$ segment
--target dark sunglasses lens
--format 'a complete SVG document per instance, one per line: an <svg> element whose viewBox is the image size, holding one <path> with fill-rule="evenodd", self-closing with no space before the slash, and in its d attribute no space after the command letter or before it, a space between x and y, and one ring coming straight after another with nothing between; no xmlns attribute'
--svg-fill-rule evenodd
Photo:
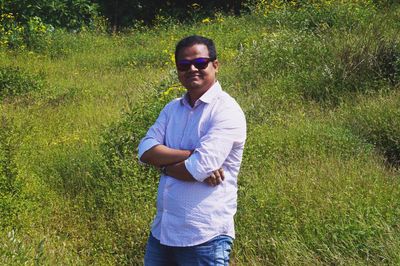
<svg viewBox="0 0 400 266"><path fill-rule="evenodd" d="M178 70L183 71L185 71L189 69L191 65L191 62L189 61L179 61L177 64L177 66Z"/></svg>
<svg viewBox="0 0 400 266"><path fill-rule="evenodd" d="M194 66L198 69L205 69L208 65L209 61L210 63L209 59L203 58L198 58L193 61Z"/></svg>
<svg viewBox="0 0 400 266"><path fill-rule="evenodd" d="M208 64L210 61L210 59L206 58L198 58L191 61L189 60L182 60L177 62L177 69L180 71L185 71L189 70L191 65L193 64L199 70L207 68Z"/></svg>

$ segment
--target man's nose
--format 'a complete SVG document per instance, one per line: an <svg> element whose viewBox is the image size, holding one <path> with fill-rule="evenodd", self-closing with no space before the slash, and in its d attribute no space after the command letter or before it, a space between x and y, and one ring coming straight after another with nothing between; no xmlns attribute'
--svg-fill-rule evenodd
<svg viewBox="0 0 400 266"><path fill-rule="evenodd" d="M198 69L193 65L195 64L191 64L189 70L190 71L198 71Z"/></svg>

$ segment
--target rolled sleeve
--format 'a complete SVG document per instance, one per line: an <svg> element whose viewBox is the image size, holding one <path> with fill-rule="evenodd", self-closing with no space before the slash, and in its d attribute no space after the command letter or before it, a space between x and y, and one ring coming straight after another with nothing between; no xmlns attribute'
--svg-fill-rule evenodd
<svg viewBox="0 0 400 266"><path fill-rule="evenodd" d="M140 142L139 146L138 147L138 158L139 162L143 162L140 159L145 152L153 147L157 145L164 144L164 140L168 116L169 105L168 105L164 107L164 108L161 112L155 123L151 126L146 135Z"/></svg>
<svg viewBox="0 0 400 266"><path fill-rule="evenodd" d="M188 171L193 177L195 179L200 182L202 182L210 175L208 173L203 170L205 169L200 169L197 162L200 160L199 155L198 153L194 153L186 160L185 161L185 166Z"/></svg>
<svg viewBox="0 0 400 266"><path fill-rule="evenodd" d="M203 182L214 171L222 167L223 164L235 146L243 144L246 138L246 124L244 115L242 111L237 109L235 110L224 110L213 123L209 130L199 141L199 145L192 154L185 162L186 168L197 181Z"/></svg>
<svg viewBox="0 0 400 266"><path fill-rule="evenodd" d="M152 138L147 138L149 139L143 139L138 148L138 156L139 162L143 163L140 159L145 152L155 146L161 144L158 141Z"/></svg>

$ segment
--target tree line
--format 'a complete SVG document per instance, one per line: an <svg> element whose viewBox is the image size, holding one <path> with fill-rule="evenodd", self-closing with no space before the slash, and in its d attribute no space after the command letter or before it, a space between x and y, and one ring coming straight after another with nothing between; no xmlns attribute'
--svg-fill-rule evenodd
<svg viewBox="0 0 400 266"><path fill-rule="evenodd" d="M165 1L163 0L59 0L18 0L14 1L8 0L0 0L0 14L13 14L17 21L21 23L27 22L31 17L38 17L45 23L57 27L69 29L78 29L85 25L90 25L99 17L104 17L114 29L131 26L138 22L150 25L160 16L171 17L180 21L192 20L196 16L206 16L214 14L215 12L230 13L238 15L245 8L246 4L244 0L224 0L216 1L198 0L194 1L174 0Z"/></svg>

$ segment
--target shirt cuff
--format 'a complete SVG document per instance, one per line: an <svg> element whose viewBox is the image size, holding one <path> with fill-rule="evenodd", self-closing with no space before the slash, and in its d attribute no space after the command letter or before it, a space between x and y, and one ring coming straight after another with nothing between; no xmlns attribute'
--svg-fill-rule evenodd
<svg viewBox="0 0 400 266"><path fill-rule="evenodd" d="M139 162L143 163L140 159L145 152L155 146L160 144L159 142L154 139L149 139L145 140L141 143L140 144L138 148L138 156Z"/></svg>
<svg viewBox="0 0 400 266"><path fill-rule="evenodd" d="M185 166L188 171L193 177L195 179L200 182L203 182L208 176L207 174L202 172L198 171L198 166L196 163L197 157L196 159L196 154L192 154L189 158L184 161L185 165Z"/></svg>

